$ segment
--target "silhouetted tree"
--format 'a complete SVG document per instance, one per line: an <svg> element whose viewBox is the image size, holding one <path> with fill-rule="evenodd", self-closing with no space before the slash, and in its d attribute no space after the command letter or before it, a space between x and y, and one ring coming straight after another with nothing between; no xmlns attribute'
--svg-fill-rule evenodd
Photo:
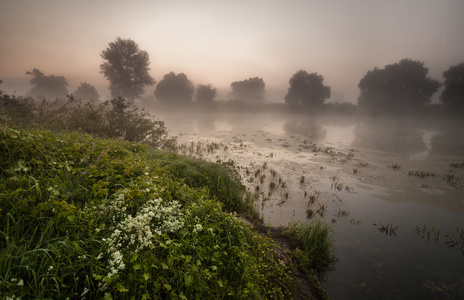
<svg viewBox="0 0 464 300"><path fill-rule="evenodd" d="M98 100L100 97L96 89L93 85L84 82L80 84L80 85L74 93L73 92L74 97L85 100Z"/></svg>
<svg viewBox="0 0 464 300"><path fill-rule="evenodd" d="M147 52L140 49L137 43L130 39L123 39L118 37L115 42L111 42L106 50L103 50L100 56L105 60L100 66L101 72L110 82L111 95L116 98L120 96L128 99L132 101L137 98L145 92L145 86L150 86L155 84L155 80L149 75L149 56Z"/></svg>
<svg viewBox="0 0 464 300"><path fill-rule="evenodd" d="M57 97L66 97L68 92L67 88L68 84L65 77L52 75L46 76L39 70L34 68L32 71L27 71L26 74L33 76L30 82L31 84L36 85L29 91L28 95L34 97L54 98Z"/></svg>
<svg viewBox="0 0 464 300"><path fill-rule="evenodd" d="M238 100L241 100L247 102L261 102L264 98L265 88L265 84L262 78L255 77L251 78L241 81L236 81L231 83L232 93L232 97Z"/></svg>
<svg viewBox="0 0 464 300"><path fill-rule="evenodd" d="M443 77L446 79L444 83L445 87L440 97L441 100L444 105L452 109L456 108L460 110L464 109L464 62L455 66L451 66L448 70L443 73Z"/></svg>
<svg viewBox="0 0 464 300"><path fill-rule="evenodd" d="M198 103L205 104L212 103L217 95L217 89L211 86L213 85L210 84L206 85L202 84L199 84L196 89L196 98Z"/></svg>
<svg viewBox="0 0 464 300"><path fill-rule="evenodd" d="M330 87L323 85L324 78L316 73L308 74L305 70L300 70L293 75L289 81L290 86L286 95L284 99L286 103L291 106L303 106L313 108L319 108L323 105L325 100L329 98L331 94Z"/></svg>
<svg viewBox="0 0 464 300"><path fill-rule="evenodd" d="M358 102L359 107L370 112L393 112L408 111L419 108L431 101L431 96L437 91L441 84L436 80L427 77L428 69L424 67L424 63L408 59L404 59L397 63L388 65L383 69L374 68L374 70L368 72L361 80L358 86L361 92Z"/></svg>
<svg viewBox="0 0 464 300"><path fill-rule="evenodd" d="M194 90L194 86L184 73L180 73L176 75L174 72L169 72L171 73L166 74L156 87L154 93L157 99L162 102L171 104L191 102Z"/></svg>

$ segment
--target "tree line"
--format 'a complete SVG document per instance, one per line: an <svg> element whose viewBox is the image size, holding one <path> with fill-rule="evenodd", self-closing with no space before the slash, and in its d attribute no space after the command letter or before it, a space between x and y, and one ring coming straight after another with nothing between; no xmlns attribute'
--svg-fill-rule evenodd
<svg viewBox="0 0 464 300"><path fill-rule="evenodd" d="M440 96L440 101L446 107L452 110L464 111L464 63L453 66L443 73L444 83L428 77L428 71L423 62L407 59L403 59L396 63L387 65L382 69L376 67L368 72L359 82L360 95L358 99L358 105L359 109L369 113L393 113L401 111L412 111L422 108L425 104L429 104L433 95L444 85L443 91ZM100 53L103 62L100 66L101 72L109 82L109 88L113 98L121 97L133 101L145 93L145 89L156 84L154 95L159 102L170 104L183 104L192 102L194 95L198 103L207 104L213 103L217 95L217 89L210 84L200 84L195 87L184 73L175 74L173 71L167 74L157 83L149 74L149 53L139 48L137 43L130 39L123 39L118 37L114 42L110 42L107 48ZM289 107L301 109L316 110L322 107L331 95L331 87L324 85L324 77L316 73L309 73L304 70L299 70L290 78L288 91L284 99ZM44 75L38 68L26 73L32 76L31 82L34 86L29 93L30 96L53 97L66 95L68 84L64 76ZM231 98L248 103L261 103L265 97L265 84L263 78L255 77L231 83ZM84 82L72 94L76 97L88 100L96 100L100 98L94 86Z"/></svg>

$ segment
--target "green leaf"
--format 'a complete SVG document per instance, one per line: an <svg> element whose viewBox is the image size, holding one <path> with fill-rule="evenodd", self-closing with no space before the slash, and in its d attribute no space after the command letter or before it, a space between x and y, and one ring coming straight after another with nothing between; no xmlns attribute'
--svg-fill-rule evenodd
<svg viewBox="0 0 464 300"><path fill-rule="evenodd" d="M70 222L74 222L75 218L75 216L73 215L68 215L67 218Z"/></svg>
<svg viewBox="0 0 464 300"><path fill-rule="evenodd" d="M168 265L164 262L162 262L161 265L163 268L163 269L167 269L165 270L169 269Z"/></svg>
<svg viewBox="0 0 464 300"><path fill-rule="evenodd" d="M127 290L121 283L117 283L116 285L116 289L120 292L122 293L123 292L128 292L128 288Z"/></svg>
<svg viewBox="0 0 464 300"><path fill-rule="evenodd" d="M141 264L137 264L133 266L134 271L135 270L139 270L142 269L142 265Z"/></svg>
<svg viewBox="0 0 464 300"><path fill-rule="evenodd" d="M184 276L185 284L186 286L190 286L193 282L194 278L191 274L185 274Z"/></svg>
<svg viewBox="0 0 464 300"><path fill-rule="evenodd" d="M150 279L150 274L148 273L144 273L143 276L146 282L147 280L148 282L149 277Z"/></svg>
<svg viewBox="0 0 464 300"><path fill-rule="evenodd" d="M105 293L104 299L107 300L112 300L113 299L110 293Z"/></svg>
<svg viewBox="0 0 464 300"><path fill-rule="evenodd" d="M130 263L132 263L137 260L138 256L137 252L136 254L135 252L130 260Z"/></svg>

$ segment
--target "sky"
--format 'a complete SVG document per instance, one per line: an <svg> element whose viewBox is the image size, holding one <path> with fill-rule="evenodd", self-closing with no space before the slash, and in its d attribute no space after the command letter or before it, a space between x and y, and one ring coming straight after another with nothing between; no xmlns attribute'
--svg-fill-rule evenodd
<svg viewBox="0 0 464 300"><path fill-rule="evenodd" d="M324 76L324 84L331 87L331 101L344 101L356 103L359 95L358 83L369 70L398 62L404 58L422 61L429 70L429 76L442 82L442 74L451 66L464 62L464 0L333 0L329 1L295 0L236 0L232 1L210 0L79 0L0 0L0 78L3 82L0 89L25 95L32 86L26 72L36 68L48 75L64 76L69 84L68 90L73 93L82 81L95 85L103 98L109 98L108 82L100 72L101 52L118 37L134 40L150 57L150 74L158 83L167 72L185 73L194 84L211 84L220 91L219 99L227 99L231 83L253 77L261 77L266 85L266 95L269 102L283 102L291 76L299 70ZM147 87L147 93L152 95L155 87Z"/></svg>

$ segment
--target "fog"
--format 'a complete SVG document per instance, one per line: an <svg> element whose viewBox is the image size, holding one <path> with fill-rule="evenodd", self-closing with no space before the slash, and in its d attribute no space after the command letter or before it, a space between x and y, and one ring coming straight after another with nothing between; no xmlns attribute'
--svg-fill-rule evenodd
<svg viewBox="0 0 464 300"><path fill-rule="evenodd" d="M97 116L98 108L113 109L107 101L113 99L119 108L134 105L162 121L152 124L165 125L170 137L177 139L177 153L227 165L236 169L248 191L256 197L255 207L266 225L277 226L319 220L332 224L338 261L322 283L330 296L336 299L422 298L463 298L464 267L462 234L457 247L447 247L464 227L464 41L462 34L464 27L464 2L459 0L441 1L258 1L91 1L3 1L0 6L0 100L18 100L18 106L47 99L49 113L60 107L84 107L85 102ZM431 243L430 234L437 236Z"/></svg>

